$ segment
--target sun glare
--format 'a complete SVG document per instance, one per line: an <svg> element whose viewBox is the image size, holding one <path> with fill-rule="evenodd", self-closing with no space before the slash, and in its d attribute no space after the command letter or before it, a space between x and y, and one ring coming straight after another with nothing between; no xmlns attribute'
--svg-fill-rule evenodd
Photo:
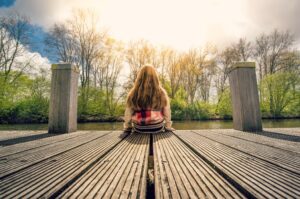
<svg viewBox="0 0 300 199"><path fill-rule="evenodd" d="M208 1L198 1L194 0L182 1L178 1L167 0L163 1L155 0L153 1L139 0L119 1L121 0L101 1L92 0L85 4L78 0L77 8L86 8L98 14L99 18L99 24L108 29L111 35L117 39L127 42L132 40L145 39L156 45L161 45L173 47L179 50L185 50L194 47L202 46L206 43L216 43L221 46L227 44L227 42L244 35L250 27L251 23L247 24L249 21L246 16L245 1L231 0L225 2L220 0Z"/></svg>

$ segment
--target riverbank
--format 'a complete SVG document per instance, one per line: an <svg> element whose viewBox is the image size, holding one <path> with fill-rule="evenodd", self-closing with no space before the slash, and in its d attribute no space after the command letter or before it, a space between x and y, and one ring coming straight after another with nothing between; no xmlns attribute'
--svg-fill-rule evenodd
<svg viewBox="0 0 300 199"><path fill-rule="evenodd" d="M85 115L78 118L78 123L106 123L119 122L123 122L125 117L121 116L99 116ZM14 119L10 120L3 120L3 118L0 118L0 125L3 124L12 124L10 125L17 124L47 124L48 122L48 118L41 118L39 121L35 118L30 118L19 120ZM220 118L222 117L214 117L212 118L207 118L201 119L195 120L197 119L187 120L183 120L185 119L180 120L176 119L171 119L174 121L182 122L189 121L196 121L194 122L200 121L198 122L205 121L232 121L232 117ZM300 116L294 117L296 116L283 116L279 117L262 117L263 120L287 120L300 119Z"/></svg>
<svg viewBox="0 0 300 199"><path fill-rule="evenodd" d="M178 130L184 130L188 129L192 130L199 129L228 129L233 128L232 120L203 120L201 121L173 121L173 127ZM86 122L84 123L78 123L78 130L123 130L123 122ZM300 119L283 119L275 120L263 119L263 128L291 128L300 127ZM47 122L42 124L0 124L0 131L9 130L47 130L48 126Z"/></svg>

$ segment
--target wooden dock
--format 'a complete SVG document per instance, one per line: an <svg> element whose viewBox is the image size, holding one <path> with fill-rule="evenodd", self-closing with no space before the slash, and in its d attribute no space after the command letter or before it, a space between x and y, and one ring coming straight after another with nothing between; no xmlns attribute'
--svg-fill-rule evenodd
<svg viewBox="0 0 300 199"><path fill-rule="evenodd" d="M256 133L245 132L229 129L177 131L173 133L163 133L155 135L143 134L132 134L128 136L119 131L80 131L67 134L55 135L49 134L45 131L0 131L0 198L160 198L300 198L300 128L288 128L284 129L266 129L262 132Z"/></svg>

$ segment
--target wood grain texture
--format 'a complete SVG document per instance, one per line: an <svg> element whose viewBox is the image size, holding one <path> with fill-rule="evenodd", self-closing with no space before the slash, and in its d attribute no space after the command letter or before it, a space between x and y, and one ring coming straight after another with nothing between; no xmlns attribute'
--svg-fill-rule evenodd
<svg viewBox="0 0 300 199"><path fill-rule="evenodd" d="M259 198L299 198L300 194L300 189L299 185L300 181L300 175L296 172L286 169L271 162L242 151L236 148L230 147L211 139L190 131L177 131L176 133L180 138L194 149L197 155L201 156L216 167L220 171L226 175L250 194L254 197Z"/></svg>
<svg viewBox="0 0 300 199"><path fill-rule="evenodd" d="M233 69L229 74L229 78L231 94L232 105L233 111L233 121L234 129L238 130L247 131L261 131L262 129L261 114L259 104L257 84L256 76L255 72L255 68L247 67L239 67Z"/></svg>
<svg viewBox="0 0 300 199"><path fill-rule="evenodd" d="M146 190L145 183L146 185L146 179L147 161L149 150L149 135L145 134L133 134L126 138L107 155L99 161L71 186L62 193L58 198L129 198L127 197L136 198L145 198Z"/></svg>
<svg viewBox="0 0 300 199"><path fill-rule="evenodd" d="M113 132L93 140L78 147L55 156L51 157L20 171L2 179L1 180L0 198L47 198L61 189L67 184L72 182L75 178L83 172L92 164L102 158L102 156L123 139L121 132ZM87 134L86 138L93 134Z"/></svg>
<svg viewBox="0 0 300 199"><path fill-rule="evenodd" d="M69 64L62 64L63 69L60 69L60 64L56 64L52 70L51 87L51 93L49 107L49 126L48 133L66 133L73 132L77 130L77 103L78 81L79 73L73 69L73 67Z"/></svg>
<svg viewBox="0 0 300 199"><path fill-rule="evenodd" d="M88 135L83 134L75 139L68 139L63 142L58 142L38 148L35 148L31 150L27 150L22 152L9 155L1 159L0 164L0 178L3 178L5 176L18 171L35 164L39 162L47 159L51 157L65 152L92 141L109 133L110 132L104 132L100 133L96 132L93 132Z"/></svg>
<svg viewBox="0 0 300 199"><path fill-rule="evenodd" d="M27 130L21 131L13 131L7 130L5 131L0 131L0 141L3 141L17 138L30 136L35 135L44 134L47 132L40 130L42 131L31 131Z"/></svg>
<svg viewBox="0 0 300 199"><path fill-rule="evenodd" d="M154 150L156 197L159 198L243 198L244 196L236 189L231 185L209 165L186 146L172 133L161 133L163 134L154 135Z"/></svg>
<svg viewBox="0 0 300 199"><path fill-rule="evenodd" d="M265 145L274 148L283 150L288 152L292 152L300 154L300 135L299 128L287 129L286 127L285 129L269 128L270 129L265 129L261 132L245 132L234 130L226 129L215 130L213 131L218 132L234 138L237 138L241 140L245 140L251 142Z"/></svg>
<svg viewBox="0 0 300 199"><path fill-rule="evenodd" d="M147 182L148 169L152 168L152 164L148 167L148 158L153 148L154 178L155 198L300 198L300 128L269 128L259 132L246 132L230 129L192 130L178 131L153 135L153 146L152 148L150 134L132 134L128 136L119 131L85 131L68 134L62 134L6 146L0 147L0 198L146 198L148 189ZM30 135L35 132L13 133L15 137ZM3 140L12 138L6 132ZM40 131L36 131L39 136Z"/></svg>
<svg viewBox="0 0 300 199"><path fill-rule="evenodd" d="M213 130L200 130L195 132L202 137L198 137L201 139L204 137L237 150L264 160L283 168L284 168L293 172L300 175L300 155L294 152L290 152L259 143L252 142L247 140L240 139L235 137L229 136L225 133L219 133Z"/></svg>
<svg viewBox="0 0 300 199"><path fill-rule="evenodd" d="M72 139L76 139L76 138L86 134L87 133L91 133L88 131L80 131L70 134L51 134L50 136L47 132L43 132L43 134L38 133L37 131L35 135L33 131L32 135L22 137L18 137L19 140L21 140L20 143L16 144L10 145L0 148L0 158L3 157L13 154L19 153L37 148L40 148L44 146L54 144L60 142L64 142L65 140ZM29 137L35 136L36 135L49 135L45 137L40 137L37 139L25 142L22 142L23 139L25 139ZM13 139L8 139L10 140L6 140L6 141L10 141ZM105 132L101 132L99 133L103 133Z"/></svg>

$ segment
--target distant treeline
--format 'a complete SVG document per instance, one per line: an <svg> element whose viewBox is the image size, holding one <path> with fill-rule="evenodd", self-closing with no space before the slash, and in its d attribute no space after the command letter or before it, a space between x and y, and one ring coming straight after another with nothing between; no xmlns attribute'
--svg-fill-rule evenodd
<svg viewBox="0 0 300 199"><path fill-rule="evenodd" d="M140 67L147 63L153 64L157 69L163 86L167 91L171 99L172 116L174 120L194 120L218 118L223 119L230 119L232 115L228 76L229 67L236 61L255 61L257 74L261 110L264 118L300 117L300 52L295 48L293 35L289 32L276 30L258 35L255 40L251 41L246 38L241 38L224 48L212 45L191 49L185 52L180 52L174 49L155 46L144 40L135 41L125 44L112 38L107 31L99 30L93 15L82 11L76 11L71 19L53 26L44 42L48 53L58 61L72 63L80 68L80 75L78 109L78 117L80 121L104 121L119 120L124 112L124 104L126 96L134 81ZM33 71L34 57L24 57L24 52L28 50L31 34L28 28L29 20L25 17L15 13L10 16L0 17L0 123L10 123L47 122L48 115L50 84L50 70ZM124 67L130 67L129 76L123 82L119 81L125 77L121 72Z"/></svg>

